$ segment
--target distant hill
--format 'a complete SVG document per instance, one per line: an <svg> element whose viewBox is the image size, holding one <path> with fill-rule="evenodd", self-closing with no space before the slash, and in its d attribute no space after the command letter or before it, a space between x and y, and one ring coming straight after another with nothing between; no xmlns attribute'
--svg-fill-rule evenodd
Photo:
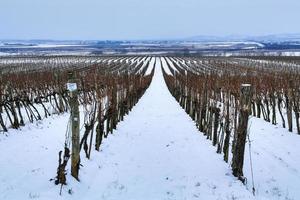
<svg viewBox="0 0 300 200"><path fill-rule="evenodd" d="M300 40L300 33L295 33L297 34L274 34L259 36L243 36L239 35L219 36L212 36L204 35L194 36L181 39L184 41L188 41L207 42L220 42L239 41L247 41L266 42L290 42L295 41L299 42Z"/></svg>

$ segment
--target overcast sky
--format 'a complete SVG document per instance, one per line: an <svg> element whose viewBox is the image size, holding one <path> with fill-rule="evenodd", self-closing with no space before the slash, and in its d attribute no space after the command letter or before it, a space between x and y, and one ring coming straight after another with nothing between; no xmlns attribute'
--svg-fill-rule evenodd
<svg viewBox="0 0 300 200"><path fill-rule="evenodd" d="M218 36L233 35L261 35L283 33L300 33L300 0L0 0L0 39L97 39L101 40L112 39L164 39L181 38L199 35L214 35Z"/></svg>

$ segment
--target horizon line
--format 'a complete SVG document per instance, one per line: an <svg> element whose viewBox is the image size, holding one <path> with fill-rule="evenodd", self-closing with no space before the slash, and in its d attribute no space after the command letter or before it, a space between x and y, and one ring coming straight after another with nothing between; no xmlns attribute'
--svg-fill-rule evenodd
<svg viewBox="0 0 300 200"><path fill-rule="evenodd" d="M282 36L298 36L300 39L300 33L269 33L269 34L249 35L237 34L217 35L197 35L184 37L168 38L157 38L149 39L151 38L145 39L95 39L56 39L44 38L40 38L22 39L0 38L0 41L124 41L122 42L131 41L174 41L187 40L199 37L200 40L202 36L203 37L209 37L217 39L223 39L228 38L226 39L232 40L237 39L237 40L250 38L253 37L261 37Z"/></svg>

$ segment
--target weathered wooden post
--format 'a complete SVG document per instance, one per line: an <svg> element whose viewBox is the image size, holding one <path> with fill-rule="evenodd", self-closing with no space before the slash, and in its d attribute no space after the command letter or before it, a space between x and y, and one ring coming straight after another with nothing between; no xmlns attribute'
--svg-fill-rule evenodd
<svg viewBox="0 0 300 200"><path fill-rule="evenodd" d="M241 85L240 98L240 106L238 124L236 134L236 138L235 143L233 147L233 154L232 163L231 168L232 166L233 175L237 177L243 182L246 180L243 176L243 170L244 156L245 146L247 134L248 124L248 120L251 110L251 97L252 99L251 90L251 85L249 84L243 84Z"/></svg>
<svg viewBox="0 0 300 200"><path fill-rule="evenodd" d="M78 176L79 172L80 158L80 130L79 132L80 122L79 110L78 93L77 84L75 78L75 76L73 72L69 72L68 74L68 78L67 89L69 90L70 94L70 100L71 116L71 120L72 140L72 144L71 165L71 174L75 179L79 180Z"/></svg>
<svg viewBox="0 0 300 200"><path fill-rule="evenodd" d="M226 108L225 125L224 130L225 128L225 137L223 149L224 155L224 161L227 162L228 162L229 152L229 146L231 130L230 129L230 95L231 95L229 90L226 95L227 98L226 99L225 104Z"/></svg>

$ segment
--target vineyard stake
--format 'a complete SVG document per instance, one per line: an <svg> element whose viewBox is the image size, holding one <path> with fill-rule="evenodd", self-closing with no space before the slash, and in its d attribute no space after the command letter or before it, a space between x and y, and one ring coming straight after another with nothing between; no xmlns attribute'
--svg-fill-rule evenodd
<svg viewBox="0 0 300 200"><path fill-rule="evenodd" d="M79 180L78 175L79 171L80 159L80 131L79 133L80 121L79 110L78 93L77 86L74 73L69 71L68 75L68 79L67 88L69 90L70 94L70 98L71 118L71 122L72 140L72 144L71 165L71 174L75 179Z"/></svg>
<svg viewBox="0 0 300 200"><path fill-rule="evenodd" d="M240 110L239 114L238 125L236 133L236 138L233 151L232 166L233 175L243 182L244 184L245 180L245 179L243 175L244 153L248 127L248 121L251 110L251 101L252 97L251 92L251 85L249 84L243 84L241 85L240 98Z"/></svg>

